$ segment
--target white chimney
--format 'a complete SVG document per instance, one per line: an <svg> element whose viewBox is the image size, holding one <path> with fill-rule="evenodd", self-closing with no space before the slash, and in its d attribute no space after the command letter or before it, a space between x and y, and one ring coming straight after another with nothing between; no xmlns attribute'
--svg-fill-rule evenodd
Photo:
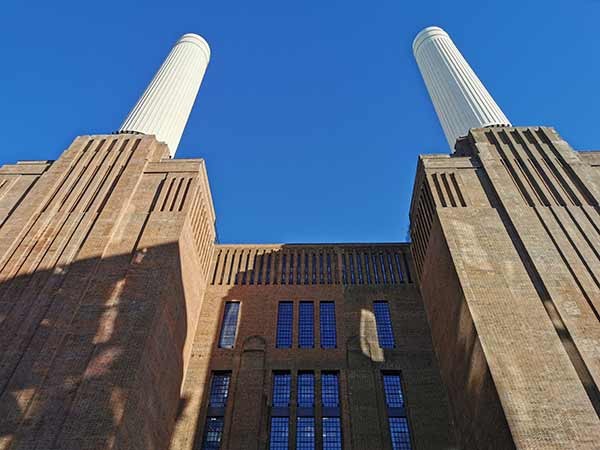
<svg viewBox="0 0 600 450"><path fill-rule="evenodd" d="M438 27L427 27L418 34L413 43L413 52L449 145L453 151L457 139L467 135L470 129L491 126L511 126L509 121L463 57L446 32Z"/></svg>
<svg viewBox="0 0 600 450"><path fill-rule="evenodd" d="M155 135L158 140L166 143L169 149L171 157L174 156L210 59L210 49L208 44L201 36L190 33L182 36L176 43L145 91L120 127L119 132L135 132L144 134Z"/></svg>

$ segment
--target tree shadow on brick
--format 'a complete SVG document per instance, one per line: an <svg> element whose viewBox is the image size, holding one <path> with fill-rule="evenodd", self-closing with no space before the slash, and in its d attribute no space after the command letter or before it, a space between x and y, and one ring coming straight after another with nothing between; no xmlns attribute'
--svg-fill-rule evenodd
<svg viewBox="0 0 600 450"><path fill-rule="evenodd" d="M173 243L145 249L139 253L74 261L69 265L9 278L0 285L0 347L0 449L166 449L177 413L179 395L184 369L184 345L188 329L187 294L183 286L179 244Z"/></svg>

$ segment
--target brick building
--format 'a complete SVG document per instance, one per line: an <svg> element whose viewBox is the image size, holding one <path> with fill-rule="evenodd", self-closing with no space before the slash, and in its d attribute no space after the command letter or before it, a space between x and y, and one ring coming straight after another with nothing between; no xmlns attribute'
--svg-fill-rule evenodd
<svg viewBox="0 0 600 450"><path fill-rule="evenodd" d="M419 159L411 207L411 243L233 245L215 244L215 215L204 161L172 159L177 132L162 140L150 134L123 130L121 134L78 137L57 161L28 161L0 167L0 449L326 449L600 449L600 215L600 153L573 151L552 128L472 127L451 155L423 155ZM179 42L199 46L196 37L187 35ZM136 110L136 120L144 121L144 105ZM207 64L205 50L198 64Z"/></svg>

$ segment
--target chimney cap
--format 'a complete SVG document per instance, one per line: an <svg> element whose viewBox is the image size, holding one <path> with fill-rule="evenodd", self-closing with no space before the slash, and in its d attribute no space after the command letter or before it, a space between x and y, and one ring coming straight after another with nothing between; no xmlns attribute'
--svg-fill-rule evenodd
<svg viewBox="0 0 600 450"><path fill-rule="evenodd" d="M413 41L412 47L413 49L413 55L417 53L418 49L423 42L436 36L449 36L448 33L441 28L437 26L428 26L420 31L416 36Z"/></svg>
<svg viewBox="0 0 600 450"><path fill-rule="evenodd" d="M467 135L470 129L491 126L511 126L509 121L453 42L449 35L441 27L432 26L424 29L418 33L413 42L413 53L439 120L451 149L454 149L457 139Z"/></svg>
<svg viewBox="0 0 600 450"><path fill-rule="evenodd" d="M193 33L186 33L179 38L175 45L186 42L192 43L198 46L206 55L208 60L210 60L211 52L210 47L207 41L201 36L197 34Z"/></svg>

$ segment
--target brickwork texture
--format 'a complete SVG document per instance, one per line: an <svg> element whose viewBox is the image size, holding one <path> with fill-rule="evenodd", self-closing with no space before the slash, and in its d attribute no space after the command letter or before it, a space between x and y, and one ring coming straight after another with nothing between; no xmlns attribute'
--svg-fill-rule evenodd
<svg viewBox="0 0 600 450"><path fill-rule="evenodd" d="M460 443L464 448L573 449L597 449L600 441L599 401L600 337L600 217L598 213L599 186L597 155L576 153L552 128L498 127L472 130L458 145L455 155L425 155L420 158L411 209L411 231L414 255L424 303L432 330L432 338L452 407Z"/></svg>

